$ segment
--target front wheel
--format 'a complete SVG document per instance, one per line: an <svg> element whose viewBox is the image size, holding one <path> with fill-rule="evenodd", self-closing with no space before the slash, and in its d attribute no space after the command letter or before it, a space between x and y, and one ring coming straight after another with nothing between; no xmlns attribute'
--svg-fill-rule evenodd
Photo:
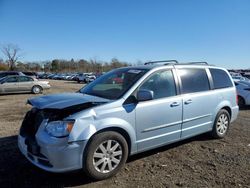
<svg viewBox="0 0 250 188"><path fill-rule="evenodd" d="M128 146L126 141L124 137L120 134L112 131L107 131L109 132L104 132L94 135L87 147L84 157L83 162L85 173L92 178L99 180L105 179L110 177L116 174L124 165L127 159L128 155Z"/></svg>
<svg viewBox="0 0 250 188"><path fill-rule="evenodd" d="M211 132L213 137L216 138L224 138L226 135L229 129L230 121L230 116L227 110L223 109L221 109L218 113L215 120L212 132Z"/></svg>

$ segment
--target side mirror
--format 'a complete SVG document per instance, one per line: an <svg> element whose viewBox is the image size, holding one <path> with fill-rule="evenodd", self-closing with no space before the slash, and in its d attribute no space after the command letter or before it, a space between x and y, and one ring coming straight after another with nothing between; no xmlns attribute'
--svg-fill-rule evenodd
<svg viewBox="0 0 250 188"><path fill-rule="evenodd" d="M154 92L152 90L140 89L137 93L137 100L140 101L145 101L152 100L154 96Z"/></svg>

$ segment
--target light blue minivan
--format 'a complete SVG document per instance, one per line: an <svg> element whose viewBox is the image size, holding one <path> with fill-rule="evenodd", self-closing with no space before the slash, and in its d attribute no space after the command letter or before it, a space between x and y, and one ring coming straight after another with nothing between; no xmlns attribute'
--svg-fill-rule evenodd
<svg viewBox="0 0 250 188"><path fill-rule="evenodd" d="M143 66L119 68L105 74L75 93L68 93L48 95L29 99L28 103L34 107L26 115L22 124L18 138L18 144L21 151L31 163L45 170L53 172L64 172L79 169L84 169L85 173L91 177L98 180L110 177L118 172L124 165L129 156L141 152L208 132L215 138L223 138L229 130L230 123L236 119L238 114L237 96L235 86L227 70L200 62L188 63L179 63L175 60L150 62Z"/></svg>

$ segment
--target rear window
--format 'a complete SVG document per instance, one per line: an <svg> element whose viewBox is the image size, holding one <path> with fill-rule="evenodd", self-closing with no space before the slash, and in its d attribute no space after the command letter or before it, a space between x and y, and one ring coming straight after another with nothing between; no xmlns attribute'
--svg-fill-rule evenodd
<svg viewBox="0 0 250 188"><path fill-rule="evenodd" d="M218 89L223 88L232 87L233 85L231 80L229 76L225 71L220 69L215 69L211 68L208 70L210 70L212 77L213 81L214 89Z"/></svg>
<svg viewBox="0 0 250 188"><path fill-rule="evenodd" d="M180 76L182 85L181 91L183 94L188 93L200 92L210 90L210 89L208 78L205 69L194 69L190 68L186 69L182 68L184 69L178 69L178 72Z"/></svg>
<svg viewBox="0 0 250 188"><path fill-rule="evenodd" d="M22 73L28 76L35 76L35 73L31 72L24 72Z"/></svg>
<svg viewBox="0 0 250 188"><path fill-rule="evenodd" d="M18 75L18 73L16 72L11 72L7 73L7 75Z"/></svg>

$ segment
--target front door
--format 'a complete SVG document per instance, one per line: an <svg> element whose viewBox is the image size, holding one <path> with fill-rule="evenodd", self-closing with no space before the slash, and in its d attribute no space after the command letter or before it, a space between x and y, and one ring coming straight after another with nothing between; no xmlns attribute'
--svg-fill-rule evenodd
<svg viewBox="0 0 250 188"><path fill-rule="evenodd" d="M182 98L177 95L175 81L172 70L164 70L155 73L148 78L139 88L138 90L145 89L153 91L154 95L153 100L139 102L136 107L136 121L137 141L138 151L142 151L171 142L175 141L180 139L181 132L182 116Z"/></svg>

